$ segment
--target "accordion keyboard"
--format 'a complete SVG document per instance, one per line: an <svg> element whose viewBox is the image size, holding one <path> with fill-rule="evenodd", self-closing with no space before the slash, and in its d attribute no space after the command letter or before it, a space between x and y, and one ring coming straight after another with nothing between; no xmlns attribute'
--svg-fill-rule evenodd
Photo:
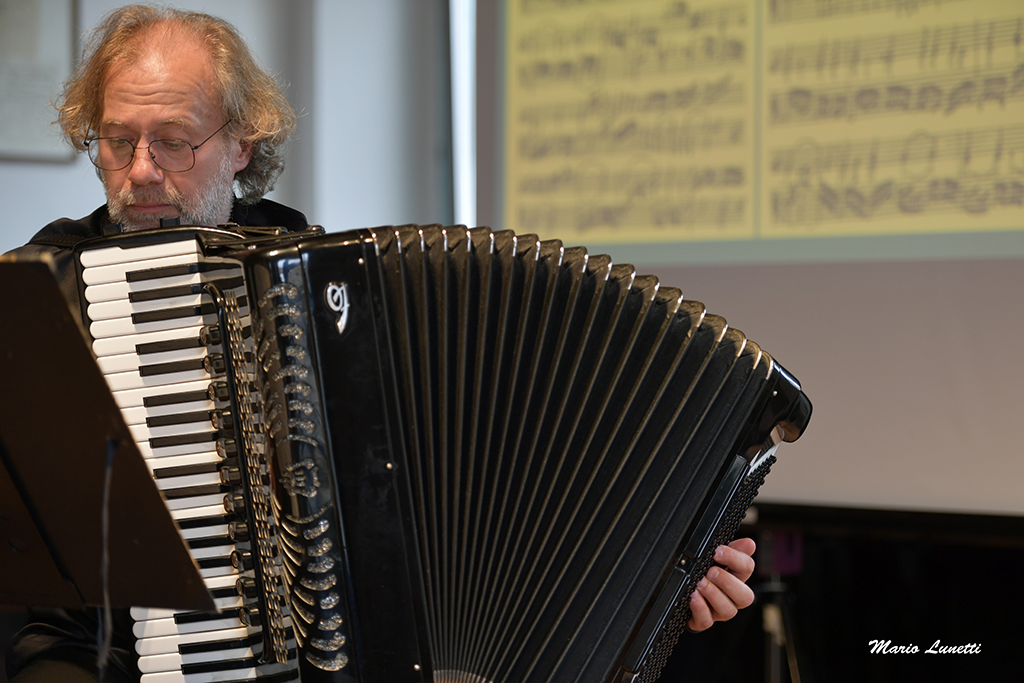
<svg viewBox="0 0 1024 683"><path fill-rule="evenodd" d="M195 238L190 233L186 239L133 246L109 246L81 251L80 259L88 325L97 361L111 391L219 610L215 613L191 613L168 609L132 608L139 665L144 683L263 680L293 680L298 676L292 662L279 663L263 653L265 640L259 610L253 606L253 572L250 568L248 530L242 497L236 486L239 475L235 420L230 409L217 314L203 289L209 282L237 297L243 320L247 320L242 275L234 263L202 259ZM294 642L284 646L294 653Z"/></svg>

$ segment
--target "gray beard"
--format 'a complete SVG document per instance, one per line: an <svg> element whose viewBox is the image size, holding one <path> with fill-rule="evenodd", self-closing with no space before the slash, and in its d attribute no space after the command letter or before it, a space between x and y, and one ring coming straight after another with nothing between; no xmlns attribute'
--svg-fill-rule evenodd
<svg viewBox="0 0 1024 683"><path fill-rule="evenodd" d="M211 182L206 185L193 197L187 197L175 189L150 186L132 189L125 188L115 192L106 190L108 212L112 222L121 224L125 232L160 228L160 218L175 217L174 211L164 215L139 214L130 207L135 203L165 203L172 207L180 217L181 225L214 227L228 222L234 201L233 176L228 156L224 154L220 167Z"/></svg>

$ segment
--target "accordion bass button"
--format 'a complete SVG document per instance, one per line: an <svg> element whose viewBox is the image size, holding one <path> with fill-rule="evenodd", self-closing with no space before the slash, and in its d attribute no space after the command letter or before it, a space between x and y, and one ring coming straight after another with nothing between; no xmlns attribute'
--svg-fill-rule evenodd
<svg viewBox="0 0 1024 683"><path fill-rule="evenodd" d="M224 503L225 510L230 513L245 511L245 503L243 495L241 492L234 492L225 496Z"/></svg>
<svg viewBox="0 0 1024 683"><path fill-rule="evenodd" d="M229 524L228 530L229 536L233 541L242 542L249 540L250 536L248 525L245 521L234 521Z"/></svg>
<svg viewBox="0 0 1024 683"><path fill-rule="evenodd" d="M204 360L204 368L209 375L214 376L218 376L224 373L226 365L225 360L222 354L209 354Z"/></svg>
<svg viewBox="0 0 1024 683"><path fill-rule="evenodd" d="M256 582L248 577L243 577L234 583L234 590L238 593L240 597L247 598L255 598L258 594L256 590Z"/></svg>
<svg viewBox="0 0 1024 683"><path fill-rule="evenodd" d="M254 579L247 577L241 577L236 582L236 592L241 598L252 599L258 597L257 587Z"/></svg>
<svg viewBox="0 0 1024 683"><path fill-rule="evenodd" d="M211 421L214 427L219 431L233 431L234 427L234 420L231 411L225 410L221 411L213 411L211 414Z"/></svg>
<svg viewBox="0 0 1024 683"><path fill-rule="evenodd" d="M201 344L205 346L218 345L221 343L221 336L219 326L215 325L201 327L199 335Z"/></svg>
<svg viewBox="0 0 1024 683"><path fill-rule="evenodd" d="M207 391L207 394L210 400L215 402L220 401L227 401L229 397L229 390L226 382L222 381L212 382Z"/></svg>
<svg viewBox="0 0 1024 683"><path fill-rule="evenodd" d="M258 609L253 608L241 607L238 612L240 621L246 626L259 627L262 623L262 616Z"/></svg>
<svg viewBox="0 0 1024 683"><path fill-rule="evenodd" d="M233 567L242 571L247 571L252 569L254 565L253 561L252 554L248 552L237 550L231 552L231 563Z"/></svg>
<svg viewBox="0 0 1024 683"><path fill-rule="evenodd" d="M218 455L223 459L234 457L237 453L237 444L235 440L231 438L221 438L216 441L215 448Z"/></svg>

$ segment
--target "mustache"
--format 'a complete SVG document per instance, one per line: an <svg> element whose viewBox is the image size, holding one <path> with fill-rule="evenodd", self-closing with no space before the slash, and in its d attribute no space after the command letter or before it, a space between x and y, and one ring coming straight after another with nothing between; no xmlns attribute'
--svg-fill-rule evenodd
<svg viewBox="0 0 1024 683"><path fill-rule="evenodd" d="M184 206L184 198L182 194L173 188L169 189L147 187L134 189L128 188L123 188L115 195L115 201L118 205L127 209L135 204L167 204L182 212Z"/></svg>

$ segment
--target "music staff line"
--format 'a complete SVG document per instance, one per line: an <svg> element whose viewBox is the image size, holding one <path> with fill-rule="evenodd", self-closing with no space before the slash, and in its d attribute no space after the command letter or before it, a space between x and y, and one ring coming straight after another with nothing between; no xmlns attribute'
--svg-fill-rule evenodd
<svg viewBox="0 0 1024 683"><path fill-rule="evenodd" d="M644 126L632 119L617 126L563 133L521 135L516 142L517 153L520 159L534 160L562 157L576 157L598 154L615 154L641 152L649 152L665 154L686 154L706 149L736 147L744 142L744 132L747 122L742 118L726 118L713 120L678 123L658 121Z"/></svg>
<svg viewBox="0 0 1024 683"><path fill-rule="evenodd" d="M658 113L678 113L700 108L739 105L745 102L744 85L728 74L720 78L709 81L692 81L689 85L671 89L656 88L643 93L615 92L595 92L586 97L568 101L524 107L517 112L516 117L523 124L535 126L547 124L563 124L567 122L581 122L591 119L609 119L628 115Z"/></svg>
<svg viewBox="0 0 1024 683"><path fill-rule="evenodd" d="M880 63L890 75L900 62L912 62L917 69L958 68L974 67L993 66L998 50L1012 50L1011 60L1017 61L1021 58L1024 36L1024 17L1010 17L966 26L957 24L923 28L919 31L911 31L881 35L793 44L769 49L767 57L768 72L785 76L811 72L823 77L833 77L842 72L855 75Z"/></svg>
<svg viewBox="0 0 1024 683"><path fill-rule="evenodd" d="M865 173L870 176L884 173L888 170L898 170L911 177L927 177L938 168L971 175L1011 172L1024 174L1024 126L1000 126L991 128L960 130L941 133L919 130L910 135L866 140L822 143L807 139L788 147L771 149L767 154L770 176L819 176L833 173L843 178Z"/></svg>
<svg viewBox="0 0 1024 683"><path fill-rule="evenodd" d="M770 189L771 225L810 226L832 222L880 220L889 218L961 214L978 216L1000 208L1024 209L1024 183L1019 178L941 178L903 182L888 180L872 184L844 185L805 181L783 184Z"/></svg>
<svg viewBox="0 0 1024 683"><path fill-rule="evenodd" d="M895 14L901 16L911 15L930 7L947 6L965 0L774 0L768 4L767 20L771 23L793 23L859 15L886 14Z"/></svg>
<svg viewBox="0 0 1024 683"><path fill-rule="evenodd" d="M515 51L523 53L542 53L554 49L578 49L594 46L622 47L628 44L652 45L661 36L676 33L686 33L705 30L722 30L745 25L748 20L748 5L742 2L722 3L695 11L688 2L670 2L665 10L645 16L637 14L631 10L632 0L610 0L603 3L604 7L614 4L631 11L629 19L624 19L620 16L607 17L601 16L571 28L564 28L559 24L554 23L543 25L524 34L515 44ZM526 3L522 3L524 9L523 16L537 15L526 10ZM564 10L563 5L549 9Z"/></svg>
<svg viewBox="0 0 1024 683"><path fill-rule="evenodd" d="M708 190L738 190L746 187L747 171L742 165L667 167L645 167L623 168L617 165L611 169L579 169L568 167L551 172L526 176L518 179L516 187L523 196L540 196L563 192L578 196L605 197L611 195L623 195L629 198L638 198L698 192Z"/></svg>
<svg viewBox="0 0 1024 683"><path fill-rule="evenodd" d="M682 74L688 75L695 70L743 65L748 55L747 45L742 39L727 36L706 36L683 44L601 55L594 53L565 58L531 60L516 69L518 85L527 90L542 87L573 85L592 85L604 82L640 78L656 75L667 76Z"/></svg>
<svg viewBox="0 0 1024 683"><path fill-rule="evenodd" d="M519 206L516 212L518 230L539 231L568 228L577 230L646 228L665 229L697 229L706 232L708 228L718 229L723 237L751 233L747 223L747 199L742 196L714 198L696 198L673 202L662 202L642 204L599 204L591 203L569 204L537 204Z"/></svg>
<svg viewBox="0 0 1024 683"><path fill-rule="evenodd" d="M888 83L860 85L856 84L827 87L795 87L784 90L775 90L769 93L769 124L781 125L823 120L853 119L881 115L892 116L904 113L925 114L949 114L966 107L984 108L985 104L1004 106L1009 102L1024 99L1024 63L1019 66L982 70L966 77L960 74L909 79Z"/></svg>

